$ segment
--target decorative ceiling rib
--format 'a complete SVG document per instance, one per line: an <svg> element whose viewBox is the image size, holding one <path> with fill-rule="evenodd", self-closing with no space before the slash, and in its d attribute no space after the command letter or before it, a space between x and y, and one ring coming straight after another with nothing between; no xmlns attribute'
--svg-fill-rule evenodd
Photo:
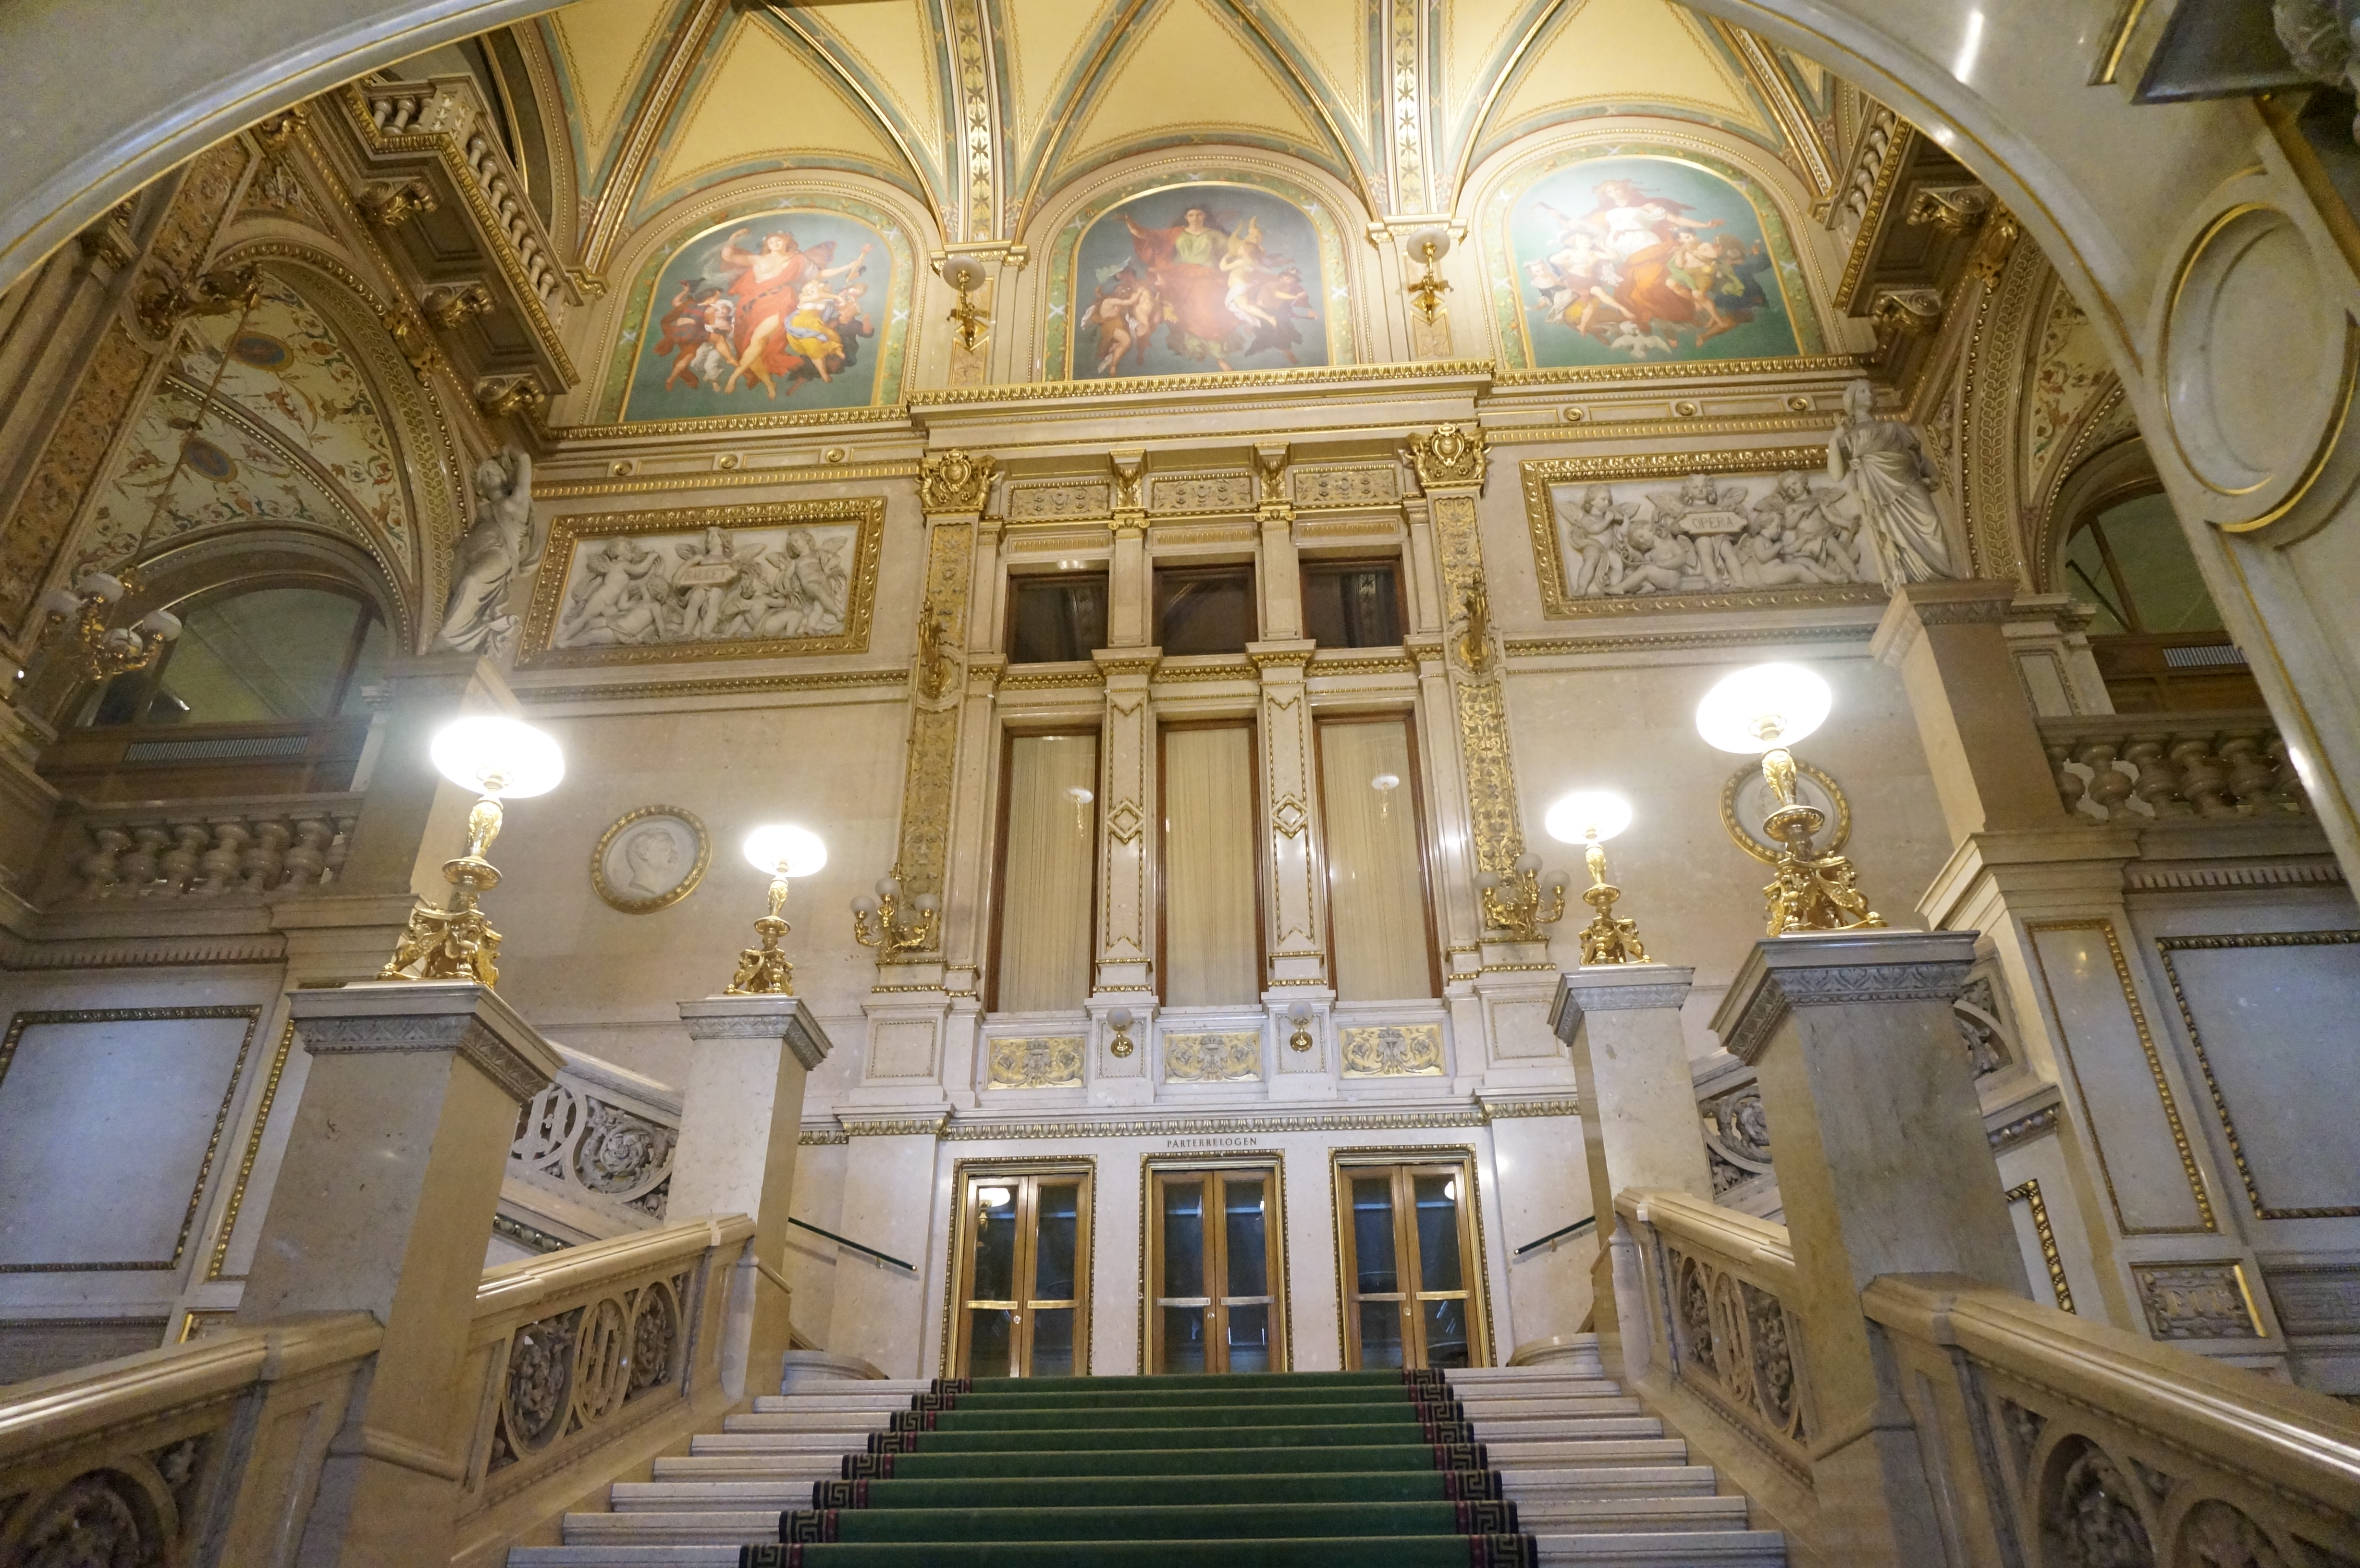
<svg viewBox="0 0 2360 1568"><path fill-rule="evenodd" d="M581 0L538 21L562 80L583 188L582 263L601 271L632 227L696 189L760 168L833 168L871 174L923 198L948 244L1011 243L1070 182L1111 161L1163 147L1226 143L1299 156L1359 191L1371 213L1393 217L1455 211L1476 168L1510 141L1563 121L1608 114L1689 119L1743 135L1772 149L1822 199L1832 192L1834 84L1825 72L1743 31L1661 0L832 0L749 6L741 0Z"/></svg>

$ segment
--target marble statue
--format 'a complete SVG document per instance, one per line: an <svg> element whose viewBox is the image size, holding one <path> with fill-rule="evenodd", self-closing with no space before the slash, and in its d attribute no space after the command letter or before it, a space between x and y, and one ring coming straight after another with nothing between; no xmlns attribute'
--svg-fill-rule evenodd
<svg viewBox="0 0 2360 1568"><path fill-rule="evenodd" d="M446 615L435 642L438 648L477 654L502 654L511 642L521 618L508 607L517 575L537 565L537 552L531 550L531 463L528 453L512 446L477 465L472 479L476 501L475 520L455 549Z"/></svg>
<svg viewBox="0 0 2360 1568"><path fill-rule="evenodd" d="M551 642L560 648L770 640L841 635L849 622L856 529L849 526L817 525L730 530L712 526L694 535L617 536L581 542L568 568L568 582Z"/></svg>
<svg viewBox="0 0 2360 1568"><path fill-rule="evenodd" d="M1562 488L1555 498L1568 597L1625 597L1874 582L1874 560L1860 548L1858 520L1841 514L1841 494L1798 472L1772 476L1688 476L1676 491L1623 500L1608 483Z"/></svg>
<svg viewBox="0 0 2360 1568"><path fill-rule="evenodd" d="M1844 394L1844 414L1829 446L1829 476L1840 488L1839 508L1853 520L1868 548L1862 561L1889 590L1907 583L1951 578L1956 575L1932 489L1936 475L1913 430L1901 422L1876 419L1873 414L1873 387L1866 379L1851 382Z"/></svg>

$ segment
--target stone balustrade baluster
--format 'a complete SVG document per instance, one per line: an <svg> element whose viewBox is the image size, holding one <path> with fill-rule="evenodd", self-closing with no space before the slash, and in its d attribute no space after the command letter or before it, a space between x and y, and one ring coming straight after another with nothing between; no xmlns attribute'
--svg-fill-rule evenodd
<svg viewBox="0 0 2360 1568"><path fill-rule="evenodd" d="M2169 735L2151 734L2135 735L2124 748L2123 758L2138 769L2138 778L2132 790L2158 817L2192 814L2192 810L2180 796L2179 777L2167 759Z"/></svg>
<svg viewBox="0 0 2360 1568"><path fill-rule="evenodd" d="M2235 809L2231 800L2226 769L2214 751L2210 732L2180 735L2171 742L2169 756L2180 770L2180 793L2199 814L2208 817L2234 814Z"/></svg>
<svg viewBox="0 0 2360 1568"><path fill-rule="evenodd" d="M150 897L161 890L159 881L159 853L169 842L169 835L163 824L157 822L126 824L135 844L119 864L123 887L139 897Z"/></svg>
<svg viewBox="0 0 2360 1568"><path fill-rule="evenodd" d="M214 842L200 858L205 876L203 881L190 889L193 896L215 896L227 891L240 872L245 847L251 835L243 819L236 817L209 818Z"/></svg>
<svg viewBox="0 0 2360 1568"><path fill-rule="evenodd" d="M2266 754L2274 766L2277 802L2282 810L2308 812L2310 808L2307 792L2283 735L2272 735Z"/></svg>
<svg viewBox="0 0 2360 1568"><path fill-rule="evenodd" d="M2093 771L2088 788L2088 797L2110 817L2132 793L2134 780L2114 766L2121 753L2118 745L2108 740L2084 743L2076 758Z"/></svg>
<svg viewBox="0 0 2360 1568"><path fill-rule="evenodd" d="M268 891L279 885L282 871L284 851L292 835L290 827L283 821L267 817L256 820L252 824L253 841L241 858L240 867L244 875L243 886L247 890L259 893Z"/></svg>
<svg viewBox="0 0 2360 1568"><path fill-rule="evenodd" d="M161 878L158 888L158 894L176 895L186 892L198 874L201 855L211 838L209 828L201 822L178 822L169 826L174 846L161 856Z"/></svg>
<svg viewBox="0 0 2360 1568"><path fill-rule="evenodd" d="M323 883L335 881L349 853L351 834L357 818L350 814L340 814L334 819L333 834L325 850Z"/></svg>
<svg viewBox="0 0 2360 1568"><path fill-rule="evenodd" d="M2219 750L2226 770L2228 787L2241 811L2250 812L2276 808L2276 768L2263 757L2265 733L2256 730L2231 733L2222 742Z"/></svg>
<svg viewBox="0 0 2360 1568"><path fill-rule="evenodd" d="M314 815L299 816L294 822L295 843L286 851L284 886L312 887L322 883L327 847L334 829L325 817Z"/></svg>
<svg viewBox="0 0 2360 1568"><path fill-rule="evenodd" d="M120 858L132 844L130 835L119 828L109 825L94 828L91 834L94 847L79 861L77 867L83 878L82 897L92 899L103 899L110 895L121 878Z"/></svg>
<svg viewBox="0 0 2360 1568"><path fill-rule="evenodd" d="M2070 743L2053 743L2045 746L2060 794L2069 812L2075 811L2089 788L2088 782L2069 765L2074 761Z"/></svg>

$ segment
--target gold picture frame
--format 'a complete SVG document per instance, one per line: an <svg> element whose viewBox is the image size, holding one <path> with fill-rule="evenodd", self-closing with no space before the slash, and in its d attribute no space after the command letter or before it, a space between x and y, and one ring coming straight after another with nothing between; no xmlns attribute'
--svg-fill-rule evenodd
<svg viewBox="0 0 2360 1568"><path fill-rule="evenodd" d="M1825 445L1529 460L1518 464L1544 615L1551 619L1623 617L1668 611L1732 610L1884 604L1891 595L1880 583L1847 583L1590 597L1568 593L1551 494L1553 486L1571 484L1673 483L1696 475L1773 476L1796 472L1824 475L1828 462Z"/></svg>
<svg viewBox="0 0 2360 1568"><path fill-rule="evenodd" d="M851 497L564 516L552 519L517 659L519 669L675 663L866 652L869 643L885 506L882 497ZM595 590L585 585L597 572L607 579ZM813 603L839 595L840 605ZM823 629L804 630L815 618Z"/></svg>
<svg viewBox="0 0 2360 1568"><path fill-rule="evenodd" d="M672 805L650 804L627 812L605 831L591 854L589 866L594 889L608 906L626 914L644 914L666 908L687 897L700 883L711 862L711 842L704 823L694 813ZM636 826L651 822L677 823L693 842L694 853L688 870L677 882L661 891L637 896L616 885L608 862L625 835ZM678 838L665 834L676 845Z"/></svg>

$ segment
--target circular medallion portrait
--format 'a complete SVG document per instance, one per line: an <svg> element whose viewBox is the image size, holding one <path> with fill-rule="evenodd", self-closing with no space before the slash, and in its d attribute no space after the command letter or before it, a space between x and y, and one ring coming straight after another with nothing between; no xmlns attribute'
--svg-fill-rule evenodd
<svg viewBox="0 0 2360 1568"><path fill-rule="evenodd" d="M645 913L662 909L687 896L698 885L709 864L710 844L704 824L695 815L680 808L653 804L628 812L606 830L591 856L591 874L595 891L612 907L626 913Z"/></svg>

